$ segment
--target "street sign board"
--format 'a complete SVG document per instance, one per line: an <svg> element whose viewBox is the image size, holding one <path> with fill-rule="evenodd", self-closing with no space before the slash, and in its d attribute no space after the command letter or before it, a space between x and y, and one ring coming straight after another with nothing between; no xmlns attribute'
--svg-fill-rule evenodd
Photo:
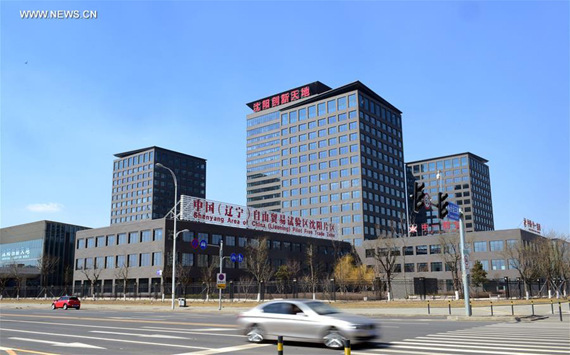
<svg viewBox="0 0 570 355"><path fill-rule="evenodd" d="M207 241L205 240L201 240L200 243L200 248L203 250L205 250L207 246Z"/></svg>
<svg viewBox="0 0 570 355"><path fill-rule="evenodd" d="M197 249L199 245L199 243L198 239L193 239L191 243L193 249Z"/></svg>
<svg viewBox="0 0 570 355"><path fill-rule="evenodd" d="M224 273L217 273L217 288L220 289L225 289L226 287L226 274Z"/></svg>
<svg viewBox="0 0 570 355"><path fill-rule="evenodd" d="M237 257L235 253L232 253L230 256L230 258L231 262L235 262L237 261Z"/></svg>
<svg viewBox="0 0 570 355"><path fill-rule="evenodd" d="M459 209L458 205L451 202L449 202L447 208L448 213L447 217L451 220L459 221L460 220L460 216Z"/></svg>
<svg viewBox="0 0 570 355"><path fill-rule="evenodd" d="M244 257L240 252L237 256L237 261L240 263L244 261Z"/></svg>

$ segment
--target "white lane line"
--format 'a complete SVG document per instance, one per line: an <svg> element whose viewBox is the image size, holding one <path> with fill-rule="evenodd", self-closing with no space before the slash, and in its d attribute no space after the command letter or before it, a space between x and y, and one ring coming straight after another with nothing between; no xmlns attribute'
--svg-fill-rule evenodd
<svg viewBox="0 0 570 355"><path fill-rule="evenodd" d="M454 355L450 353L447 353L443 354L439 352L437 353L421 351L401 350L387 348L385 349L371 349L364 352L352 351L351 354L356 355L363 355L370 354L369 350L372 350L376 355L376 353L380 354L393 353L403 354L414 355Z"/></svg>
<svg viewBox="0 0 570 355"><path fill-rule="evenodd" d="M167 332L187 334L211 335L216 335L234 337L243 337L243 335L237 334L222 334L205 332L195 331L193 329L181 328L173 328L153 327L142 327L146 329L142 329L140 330L151 331L156 331ZM239 331L239 329L226 329L226 328L223 330Z"/></svg>
<svg viewBox="0 0 570 355"><path fill-rule="evenodd" d="M523 353L508 351L492 351L488 350L483 352L481 350L483 349L453 349L454 352L482 354L501 355L542 355L544 354L532 353L527 352ZM384 349L383 351L395 349L413 349L424 350L426 346L422 346L404 345L397 344L391 346L390 349ZM441 351L449 351L450 349L443 347L434 347L430 346L430 350Z"/></svg>
<svg viewBox="0 0 570 355"><path fill-rule="evenodd" d="M252 349L253 348L258 348L268 346L272 344L247 344L245 345L235 346L223 348L214 349L202 351L188 353L178 354L176 355L207 355L223 353L231 352L235 352Z"/></svg>
<svg viewBox="0 0 570 355"><path fill-rule="evenodd" d="M448 338L471 339L477 339L495 341L505 341L506 339L516 341L516 342L523 341L541 342L550 343L569 343L570 340L561 339L553 338L555 339L533 338L521 336L499 335L495 334L495 336L487 336L478 334L474 335L466 334L462 335L454 334L431 334L425 336L430 337L444 337Z"/></svg>
<svg viewBox="0 0 570 355"><path fill-rule="evenodd" d="M411 339L404 339L404 341L416 341L431 342L439 344L443 342L454 343L459 342L466 345L469 344L477 345L482 344L480 340L471 339L467 338L455 338L451 339L444 337L431 337L419 337ZM538 345L533 341L516 341L516 346L523 346L527 348L552 349L564 349L568 350L568 346L555 346L548 344L542 344ZM509 345L505 341L495 340L493 341L485 340L485 345Z"/></svg>
<svg viewBox="0 0 570 355"><path fill-rule="evenodd" d="M145 328L151 330L173 330L194 331L235 331L238 329L226 328L200 328L196 329L188 328L183 329L179 328L175 328L157 327L145 326L141 328Z"/></svg>
<svg viewBox="0 0 570 355"><path fill-rule="evenodd" d="M29 342L34 342L48 344L59 347L76 347L80 348L101 349L106 350L106 348L77 342L71 343L67 343L51 341L35 339L27 338L11 337L7 339L13 340Z"/></svg>
<svg viewBox="0 0 570 355"><path fill-rule="evenodd" d="M568 354L568 351L549 350L535 349L530 349L512 346L488 346L478 345L474 346L470 345L463 345L455 343L449 344L441 344L441 343L436 346L445 348L448 347L453 347L455 351L462 351L461 348L473 348L481 350L499 350L520 351L524 351L531 350L537 352L561 353ZM433 346L434 344L430 342L419 340L410 339L406 341L402 341L392 342L389 344L404 345L410 345L409 341L413 343L412 345L416 345Z"/></svg>
<svg viewBox="0 0 570 355"><path fill-rule="evenodd" d="M63 323L41 322L32 321L14 320L2 319L3 322L25 323L36 324L45 324L61 326L79 327L88 328L100 328L107 329L128 330L154 332L158 330L165 333L187 334L192 335L216 335L228 337L243 337L243 335L235 334L222 334L202 332L191 332L186 329L174 328L160 328L148 329L138 328L116 327L105 326L89 325L69 324ZM235 328L230 330L236 330Z"/></svg>
<svg viewBox="0 0 570 355"><path fill-rule="evenodd" d="M185 337L173 336L169 335L157 334L143 334L127 333L123 333L107 331L99 331L93 330L88 332L93 333L111 334L116 335L123 335L140 337L151 338L157 338L176 339L188 339Z"/></svg>
<svg viewBox="0 0 570 355"><path fill-rule="evenodd" d="M56 333L37 332L33 331L22 330L2 328L2 332L17 332L22 333L44 335L60 337L71 338L91 339L96 340L100 340L112 342L129 343L149 345L157 346L172 347L192 349L205 350L211 350L211 348L182 345L158 343L118 339L109 338L91 337L83 335L76 335Z"/></svg>

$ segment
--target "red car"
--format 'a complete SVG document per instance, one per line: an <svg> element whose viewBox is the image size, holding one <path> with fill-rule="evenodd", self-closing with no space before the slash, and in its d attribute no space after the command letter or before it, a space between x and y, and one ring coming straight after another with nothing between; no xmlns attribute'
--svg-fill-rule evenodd
<svg viewBox="0 0 570 355"><path fill-rule="evenodd" d="M74 308L78 310L80 309L80 301L77 297L69 296L63 296L53 302L52 305L52 309L54 310L58 308L63 308L65 311L69 308Z"/></svg>

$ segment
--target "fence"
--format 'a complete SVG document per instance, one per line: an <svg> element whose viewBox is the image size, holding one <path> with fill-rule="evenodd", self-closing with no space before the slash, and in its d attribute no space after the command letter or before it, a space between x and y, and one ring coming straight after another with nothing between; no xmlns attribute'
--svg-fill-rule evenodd
<svg viewBox="0 0 570 355"><path fill-rule="evenodd" d="M340 281L333 279L325 279L314 283L294 280L282 282L274 281L258 283L254 281L230 281L223 293L224 299L239 300L267 300L279 298L314 298L333 301L382 300L387 299L387 283L379 279L369 282ZM105 282L92 285L88 283L78 284L73 287L54 287L28 286L19 288L15 287L7 287L1 290L1 297L6 298L51 298L72 294L82 297L109 298L147 298L156 299L172 297L170 284L162 286L158 283L150 283L145 280L138 281L133 279L126 283L118 282L114 284ZM494 297L511 299L525 298L527 289L531 298L552 297L566 297L569 293L568 283L562 283L555 289L542 282L535 282L525 285L520 281L490 281L479 287L471 287L470 293L473 298ZM452 280L440 280L420 277L408 280L395 280L391 281L392 299L449 299L455 296ZM199 300L218 299L218 292L215 283L193 283L185 285L178 284L176 288L176 296Z"/></svg>

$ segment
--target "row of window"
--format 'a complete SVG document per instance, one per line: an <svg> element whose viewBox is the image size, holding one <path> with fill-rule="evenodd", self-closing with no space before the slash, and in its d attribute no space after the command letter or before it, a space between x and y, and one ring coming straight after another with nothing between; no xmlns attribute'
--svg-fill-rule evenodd
<svg viewBox="0 0 570 355"><path fill-rule="evenodd" d="M77 249L92 248L96 248L119 245L132 244L162 240L163 236L163 229L155 229L153 230L149 230L135 231L127 233L118 233L117 235L111 234L112 235L90 237L77 239Z"/></svg>
<svg viewBox="0 0 570 355"><path fill-rule="evenodd" d="M127 267L148 267L150 266L163 267L163 257L162 252L154 252L152 253L131 254L125 255L115 255L95 257L81 258L76 259L75 270L101 269L111 269Z"/></svg>
<svg viewBox="0 0 570 355"><path fill-rule="evenodd" d="M432 245L403 246L401 249L397 247L392 250L392 254L396 256L402 255L427 255L442 254L442 244L434 244ZM505 250L505 244L507 249L515 246L517 242L516 238L507 240L489 241L483 241L473 242L473 252L485 252L489 251L494 252L500 252ZM446 253L452 253L457 252L454 245L450 244L451 245L445 245L443 251ZM366 249L366 257L373 257L375 254L375 249ZM385 248L378 248L376 252L380 255L387 254L389 249ZM466 248L471 249L470 243L466 243Z"/></svg>
<svg viewBox="0 0 570 355"><path fill-rule="evenodd" d="M126 169L130 167L148 162L153 162L154 158L154 151L150 151L140 154L131 156L127 158L120 160L114 162L114 171L119 170Z"/></svg>
<svg viewBox="0 0 570 355"><path fill-rule="evenodd" d="M379 105L376 101L365 96L366 95L359 94L359 107L364 109L372 114L389 122L393 125L397 127L401 127L401 117L383 106Z"/></svg>
<svg viewBox="0 0 570 355"><path fill-rule="evenodd" d="M348 119L355 119L357 116L355 111L351 111L347 113L342 113L337 116L336 115L309 122L291 126L288 128L283 128L281 131L283 136L290 134L307 130L315 129L319 127L323 127L327 125L331 125L336 123L346 121L348 117ZM282 122L283 127L287 124ZM283 114L282 117L285 116L285 118L287 114ZM352 122L351 124L356 124L356 122ZM353 127L356 128L356 126Z"/></svg>
<svg viewBox="0 0 570 355"><path fill-rule="evenodd" d="M283 125L296 123L298 121L304 121L304 120L332 113L346 109L347 97L343 96L335 100L333 99L326 102L322 102L308 107L290 111L281 115L281 122ZM356 94L348 95L348 108L356 107Z"/></svg>

